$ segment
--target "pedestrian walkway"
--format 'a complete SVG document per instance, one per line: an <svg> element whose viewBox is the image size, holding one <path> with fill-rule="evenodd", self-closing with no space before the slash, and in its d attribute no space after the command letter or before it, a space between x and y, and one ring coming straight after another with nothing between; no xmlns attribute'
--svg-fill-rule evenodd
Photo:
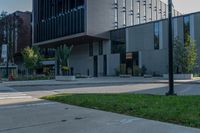
<svg viewBox="0 0 200 133"><path fill-rule="evenodd" d="M165 123L149 120L133 117L106 112L89 109L73 106L53 102L43 101L38 102L34 102L23 104L4 106L0 106L0 133L65 133L63 132L70 133L200 133L200 129L190 128L172 124Z"/></svg>
<svg viewBox="0 0 200 133"><path fill-rule="evenodd" d="M34 98L33 97L21 92L19 92L12 88L8 87L7 87L0 85L0 105L4 105L9 104L18 103L30 101L34 101L38 99Z"/></svg>

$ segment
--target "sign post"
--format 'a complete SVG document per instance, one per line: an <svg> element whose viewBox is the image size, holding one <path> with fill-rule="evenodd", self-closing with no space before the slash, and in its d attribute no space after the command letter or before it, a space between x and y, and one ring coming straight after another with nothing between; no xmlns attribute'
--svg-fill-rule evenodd
<svg viewBox="0 0 200 133"><path fill-rule="evenodd" d="M2 47L2 52L1 57L2 59L7 59L7 53L8 47L7 49L7 44L3 44ZM7 61L8 60L6 60L6 61Z"/></svg>
<svg viewBox="0 0 200 133"><path fill-rule="evenodd" d="M9 68L8 55L8 44L3 44L2 47L2 51L1 58L4 59L4 63L6 63L6 75L8 79L9 75Z"/></svg>

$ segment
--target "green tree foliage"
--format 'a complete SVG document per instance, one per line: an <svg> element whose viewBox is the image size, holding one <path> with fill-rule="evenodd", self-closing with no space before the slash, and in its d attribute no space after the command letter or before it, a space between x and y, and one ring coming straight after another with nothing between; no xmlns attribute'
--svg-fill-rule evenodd
<svg viewBox="0 0 200 133"><path fill-rule="evenodd" d="M0 20L1 20L7 16L9 14L5 11L2 11L0 14Z"/></svg>
<svg viewBox="0 0 200 133"><path fill-rule="evenodd" d="M5 22L2 20L7 16L7 12L3 11L0 13L0 44L4 43L4 32Z"/></svg>
<svg viewBox="0 0 200 133"><path fill-rule="evenodd" d="M22 53L24 61L25 67L28 69L36 69L38 66L41 59L41 55L40 54L39 49L38 47L34 47L32 48L28 47L24 49Z"/></svg>
<svg viewBox="0 0 200 133"><path fill-rule="evenodd" d="M188 35L187 34L186 40L184 45L179 39L177 39L175 40L174 45L174 67L175 73L193 73L195 68L197 67L197 60L198 56L197 53L197 49L195 41Z"/></svg>
<svg viewBox="0 0 200 133"><path fill-rule="evenodd" d="M58 47L56 51L56 59L60 65L63 71L68 71L69 69L69 59L73 46L69 47L65 45Z"/></svg>

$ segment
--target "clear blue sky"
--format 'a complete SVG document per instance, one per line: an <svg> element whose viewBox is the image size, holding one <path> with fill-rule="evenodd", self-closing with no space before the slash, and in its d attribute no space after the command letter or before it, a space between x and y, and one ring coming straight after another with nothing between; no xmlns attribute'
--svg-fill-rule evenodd
<svg viewBox="0 0 200 133"><path fill-rule="evenodd" d="M0 12L3 10L8 12L11 13L17 10L24 11L31 11L32 9L32 0L0 0Z"/></svg>
<svg viewBox="0 0 200 133"><path fill-rule="evenodd" d="M16 10L27 11L27 10L30 11L32 10L32 0L0 0L0 11L4 10L9 12L10 13L16 11ZM185 13L197 12L195 11L200 11L200 0L173 0L175 8L181 12L187 14ZM167 2L167 0L163 0L161 1Z"/></svg>

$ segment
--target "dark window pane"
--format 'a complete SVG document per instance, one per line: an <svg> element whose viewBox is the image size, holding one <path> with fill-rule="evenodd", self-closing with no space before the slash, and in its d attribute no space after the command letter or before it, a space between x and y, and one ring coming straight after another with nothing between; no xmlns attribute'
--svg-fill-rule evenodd
<svg viewBox="0 0 200 133"><path fill-rule="evenodd" d="M93 56L93 44L89 44L89 56Z"/></svg>
<svg viewBox="0 0 200 133"><path fill-rule="evenodd" d="M103 55L103 44L101 40L99 43L99 55Z"/></svg>
<svg viewBox="0 0 200 133"><path fill-rule="evenodd" d="M190 16L185 16L184 19L184 25L183 23L184 28L183 26L184 32L184 44L187 40L187 36L191 35L190 34Z"/></svg>
<svg viewBox="0 0 200 133"><path fill-rule="evenodd" d="M157 23L154 23L154 49L157 50L160 48L160 35L159 34L160 30L159 26L159 22L155 22Z"/></svg>
<svg viewBox="0 0 200 133"><path fill-rule="evenodd" d="M125 29L121 29L113 31L111 33L111 41L112 39L111 46L111 53L125 53L126 51L126 42L125 33Z"/></svg>

